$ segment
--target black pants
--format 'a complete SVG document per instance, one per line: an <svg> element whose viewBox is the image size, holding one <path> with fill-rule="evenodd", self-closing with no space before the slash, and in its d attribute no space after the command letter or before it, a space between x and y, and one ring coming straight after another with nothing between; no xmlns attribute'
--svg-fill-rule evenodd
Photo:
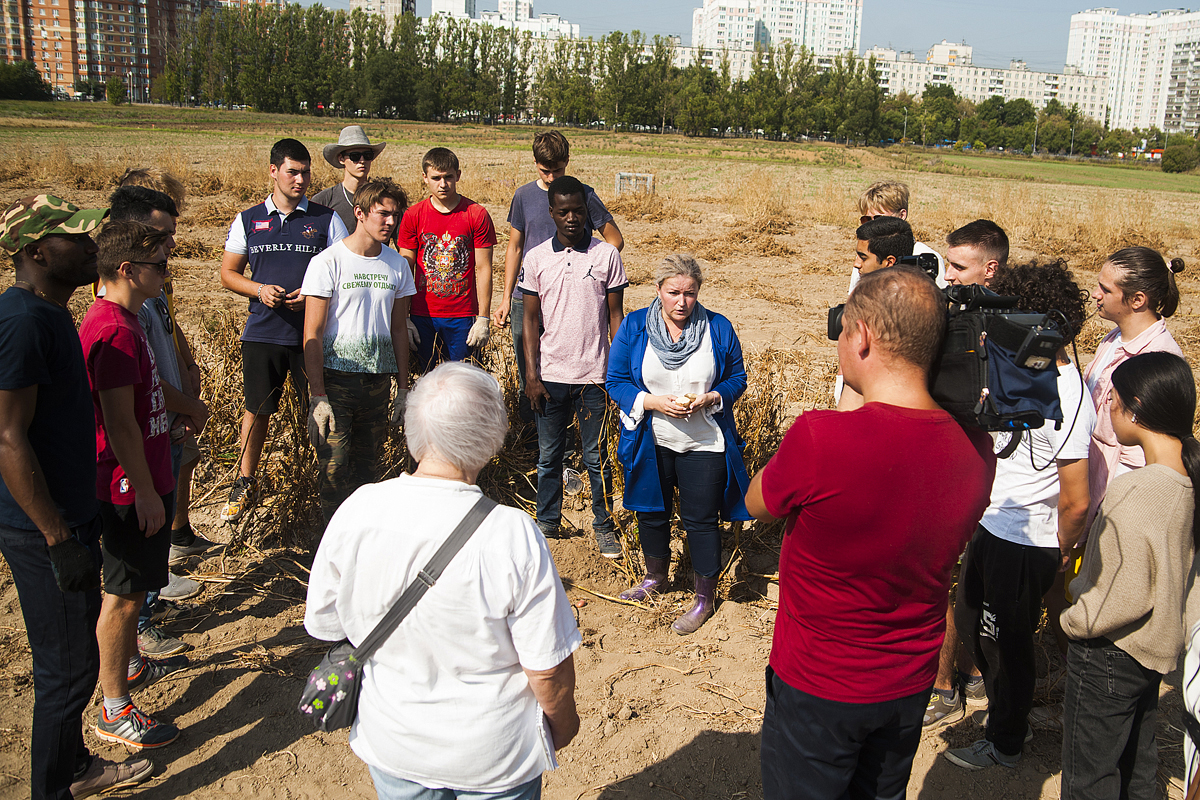
<svg viewBox="0 0 1200 800"><path fill-rule="evenodd" d="M985 736L1002 754L1020 754L1027 729L1027 717L1032 707L1036 678L1034 635L1041 616L1041 599L1052 585L1058 569L1058 549L1021 545L999 538L979 526L968 548L961 572L955 611L955 620L959 635L968 646L984 678L988 698L989 712Z"/></svg>
<svg viewBox="0 0 1200 800"><path fill-rule="evenodd" d="M674 506L674 492L678 487L681 524L688 535L688 544L694 571L705 577L716 577L720 571L721 532L719 526L719 515L723 503L727 481L727 468L724 452L697 452L678 453L666 448L655 446L665 511L659 512L636 512L640 540L644 555L657 558L670 558L670 529Z"/></svg>
<svg viewBox="0 0 1200 800"><path fill-rule="evenodd" d="M1064 705L1061 797L1065 800L1155 800L1159 797L1156 781L1158 758L1155 736L1159 691L1162 675L1145 667L1106 638L1069 642L1067 683Z"/></svg>
<svg viewBox="0 0 1200 800"><path fill-rule="evenodd" d="M922 731L922 720L931 689L895 700L861 704L844 703L816 697L788 685L768 666L766 673L766 702L760 750L764 800L903 800Z"/></svg>

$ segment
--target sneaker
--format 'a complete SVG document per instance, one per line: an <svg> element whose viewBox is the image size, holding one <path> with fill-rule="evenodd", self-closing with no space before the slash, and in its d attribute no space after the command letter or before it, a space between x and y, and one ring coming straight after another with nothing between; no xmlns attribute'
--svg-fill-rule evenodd
<svg viewBox="0 0 1200 800"><path fill-rule="evenodd" d="M153 626L138 634L138 649L143 656L157 659L171 656L188 651L192 647L181 640L168 636L158 626Z"/></svg>
<svg viewBox="0 0 1200 800"><path fill-rule="evenodd" d="M1042 730L1062 732L1063 728L1063 707L1062 702L1054 705L1031 708L1028 719L1031 725Z"/></svg>
<svg viewBox="0 0 1200 800"><path fill-rule="evenodd" d="M113 719L109 719L106 709L102 707L93 731L100 740L121 744L136 751L159 748L174 742L179 737L179 729L169 723L160 723L131 704Z"/></svg>
<svg viewBox="0 0 1200 800"><path fill-rule="evenodd" d="M246 510L253 505L256 499L256 483L253 477L239 476L234 482L227 502L221 512L220 517L223 522L237 522Z"/></svg>
<svg viewBox="0 0 1200 800"><path fill-rule="evenodd" d="M966 716L965 704L959 691L955 690L950 700L947 700L940 690L934 689L931 693L931 698L926 710L923 720L923 730L928 731L933 730L958 721Z"/></svg>
<svg viewBox="0 0 1200 800"><path fill-rule="evenodd" d="M986 707L988 704L988 699L984 682L980 675L977 680L973 679L965 679L962 681L966 705L973 707Z"/></svg>
<svg viewBox="0 0 1200 800"><path fill-rule="evenodd" d="M546 539L551 539L568 538L568 535L564 533L561 527L551 527L539 525L539 529Z"/></svg>
<svg viewBox="0 0 1200 800"><path fill-rule="evenodd" d="M946 751L944 755L951 763L969 770L979 770L990 766L997 765L1012 767L1022 758L1020 753L1013 756L1006 755L998 751L990 741L980 740L970 746Z"/></svg>
<svg viewBox="0 0 1200 800"><path fill-rule="evenodd" d="M153 625L176 618L191 612L192 607L183 605L169 600L165 600L160 597L151 607L151 613L149 617L149 624Z"/></svg>
<svg viewBox="0 0 1200 800"><path fill-rule="evenodd" d="M972 715L972 720L986 729L989 713L985 708L984 710L974 712ZM1032 725L1027 725L1027 729L1022 743L1028 744L1034 738L1034 734ZM1032 722L1032 712L1028 719Z"/></svg>
<svg viewBox="0 0 1200 800"><path fill-rule="evenodd" d="M87 770L73 781L70 787L71 796L77 800L116 789L135 785L147 780L153 773L155 765L147 758L134 758L118 763L109 761L94 755Z"/></svg>
<svg viewBox="0 0 1200 800"><path fill-rule="evenodd" d="M165 600L175 601L188 599L194 597L203 591L203 584L188 578L169 573L169 578L167 586L163 587L160 592L159 597Z"/></svg>
<svg viewBox="0 0 1200 800"><path fill-rule="evenodd" d="M602 530L597 530L595 533L596 542L602 556L606 558L619 558L624 554L621 546L616 540L614 531Z"/></svg>
<svg viewBox="0 0 1200 800"><path fill-rule="evenodd" d="M134 674L128 676L128 691L132 693L148 687L168 675L188 667L190 662L186 656L177 655L163 659L147 658L142 659L142 667Z"/></svg>
<svg viewBox="0 0 1200 800"><path fill-rule="evenodd" d="M192 556L201 555L210 549L218 546L218 544L206 539L202 536L196 535L192 543L186 546L181 546L173 544L170 546L169 557L169 565L175 565L182 563Z"/></svg>

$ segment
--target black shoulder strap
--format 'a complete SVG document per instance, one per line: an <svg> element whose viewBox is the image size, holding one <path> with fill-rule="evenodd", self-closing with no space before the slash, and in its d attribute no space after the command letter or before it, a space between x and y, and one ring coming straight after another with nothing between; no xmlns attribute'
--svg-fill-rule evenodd
<svg viewBox="0 0 1200 800"><path fill-rule="evenodd" d="M488 498L481 496L417 576L404 591L390 610L360 645L354 650L353 658L361 663L366 661L391 634L423 596L428 589L434 585L446 567L497 504Z"/></svg>

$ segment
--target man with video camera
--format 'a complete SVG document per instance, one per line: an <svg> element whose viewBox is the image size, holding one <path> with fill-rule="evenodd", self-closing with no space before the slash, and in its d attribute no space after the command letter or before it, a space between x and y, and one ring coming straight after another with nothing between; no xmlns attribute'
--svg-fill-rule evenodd
<svg viewBox="0 0 1200 800"><path fill-rule="evenodd" d="M767 676L767 696L761 752L764 798L843 798L852 785L878 798L903 798L922 730L922 717L937 668L952 566L985 509L996 468L991 439L981 430L963 427L932 399L928 378L946 327L946 298L927 275L905 266L865 274L845 305L838 345L839 363L847 386L863 396L864 406L851 412L809 411L796 420L773 458L753 480L745 502L756 519L788 518L780 563L780 602Z"/></svg>

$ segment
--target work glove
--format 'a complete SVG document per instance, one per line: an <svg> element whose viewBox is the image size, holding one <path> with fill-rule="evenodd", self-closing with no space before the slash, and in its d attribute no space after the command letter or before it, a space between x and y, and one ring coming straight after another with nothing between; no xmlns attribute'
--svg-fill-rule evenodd
<svg viewBox="0 0 1200 800"><path fill-rule="evenodd" d="M398 376L396 379L396 390L391 414L389 420L391 425L395 426L403 423L404 413L406 405L407 391L409 391Z"/></svg>
<svg viewBox="0 0 1200 800"><path fill-rule="evenodd" d="M332 409L327 395L311 396L308 423L310 438L314 444L324 445L329 433L334 432L336 428Z"/></svg>
<svg viewBox="0 0 1200 800"><path fill-rule="evenodd" d="M416 351L420 342L420 337L415 325L410 317L407 321L407 326L410 350Z"/></svg>
<svg viewBox="0 0 1200 800"><path fill-rule="evenodd" d="M64 592L76 592L100 588L100 576L98 567L90 550L73 536L61 542L47 547L52 567L58 587Z"/></svg>
<svg viewBox="0 0 1200 800"><path fill-rule="evenodd" d="M481 347L486 344L490 336L490 322L488 317L478 316L467 334L466 342L469 347L476 348Z"/></svg>

